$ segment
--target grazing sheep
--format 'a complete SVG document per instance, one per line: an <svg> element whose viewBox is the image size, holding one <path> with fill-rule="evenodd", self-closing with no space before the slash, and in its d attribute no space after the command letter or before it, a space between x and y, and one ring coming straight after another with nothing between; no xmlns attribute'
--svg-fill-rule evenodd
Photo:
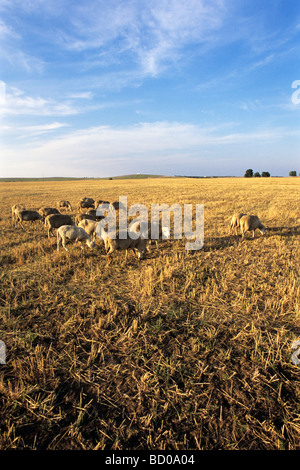
<svg viewBox="0 0 300 470"><path fill-rule="evenodd" d="M95 204L95 208L97 208L97 207L102 205L103 204L110 204L110 202L108 201L102 200L100 199L96 201Z"/></svg>
<svg viewBox="0 0 300 470"><path fill-rule="evenodd" d="M69 210L70 211L72 211L72 207L69 201L65 200L61 200L57 202L57 205L56 203L58 209L63 208L65 208Z"/></svg>
<svg viewBox="0 0 300 470"><path fill-rule="evenodd" d="M77 227L73 225L63 225L58 228L57 233L57 251L61 250L60 249L60 245L62 242L62 245L66 251L69 251L66 246L67 239L71 240L75 240L72 250L74 249L79 240L82 249L84 249L82 243L84 240L89 248L94 248L95 244L90 238L86 231L81 227Z"/></svg>
<svg viewBox="0 0 300 470"><path fill-rule="evenodd" d="M87 233L92 240L95 241L98 222L97 220L93 220L86 218L87 219L82 219L77 225L79 226L77 227L82 227Z"/></svg>
<svg viewBox="0 0 300 470"><path fill-rule="evenodd" d="M262 235L264 235L266 231L265 227L261 222L257 215L245 215L241 218L240 222L240 226L242 235L242 239L244 239L245 234L248 230L253 232L253 239L255 235L255 230L258 228Z"/></svg>
<svg viewBox="0 0 300 470"><path fill-rule="evenodd" d="M88 215L94 217L94 219L99 221L103 219L105 217L102 215L97 215L97 213L96 209L89 209L87 212Z"/></svg>
<svg viewBox="0 0 300 470"><path fill-rule="evenodd" d="M81 211L81 209L91 208L93 209L95 208L94 203L95 202L94 199L85 197L83 197L79 202L77 205L77 209L80 213Z"/></svg>
<svg viewBox="0 0 300 470"><path fill-rule="evenodd" d="M57 229L63 225L73 225L73 222L70 216L65 214L51 214L45 218L45 227L48 228L48 236L50 239L50 235L54 236L53 231L53 229Z"/></svg>
<svg viewBox="0 0 300 470"><path fill-rule="evenodd" d="M45 217L52 214L59 214L59 212L56 208L46 207L42 207L44 208L40 208L38 212L44 217Z"/></svg>
<svg viewBox="0 0 300 470"><path fill-rule="evenodd" d="M75 219L75 225L79 225L79 221L80 222L85 219L94 220L96 220L96 218L93 214L83 213L84 214L79 213L81 214L76 214Z"/></svg>
<svg viewBox="0 0 300 470"><path fill-rule="evenodd" d="M30 210L21 210L16 213L16 222L19 222L24 231L25 229L22 223L22 222L27 221L25 222L30 222L31 224L37 220L39 220L42 224L44 221L44 217L36 211Z"/></svg>
<svg viewBox="0 0 300 470"><path fill-rule="evenodd" d="M14 225L16 224L17 214L19 211L24 210L25 210L25 206L22 204L16 204L11 207L12 214L12 222Z"/></svg>
<svg viewBox="0 0 300 470"><path fill-rule="evenodd" d="M86 202L92 204L94 204L95 200L92 198L86 197L82 197L80 200L80 202Z"/></svg>
<svg viewBox="0 0 300 470"><path fill-rule="evenodd" d="M151 224L152 223L148 222L148 230L147 234L149 242L154 241L155 241L156 246L157 250L159 250L159 246L158 242L164 235L164 237L169 239L170 237L170 228L166 226L161 226L161 224L157 225L158 224L152 224L152 226L153 230L158 231L158 239L156 239L152 238L151 229ZM140 229L140 221L136 221L138 222L133 222L131 226L130 225L130 230L139 233ZM157 229L159 230L155 230L155 228Z"/></svg>
<svg viewBox="0 0 300 470"><path fill-rule="evenodd" d="M145 240L139 237L136 232L132 232L133 239L130 236L130 231L125 232L121 231L116 234L116 238L111 238L108 232L101 228L101 237L104 242L106 254L108 259L108 263L110 263L110 257L113 252L117 250L126 250L126 254L125 261L127 258L128 250L130 249L138 251L138 258L141 260L146 252L146 245ZM126 236L127 234L127 238L121 238L121 236Z"/></svg>
<svg viewBox="0 0 300 470"><path fill-rule="evenodd" d="M230 224L229 234L230 232L230 234L235 230L236 235L238 235L238 230L240 226L240 221L242 217L246 215L247 214L241 213L235 213L232 217Z"/></svg>
<svg viewBox="0 0 300 470"><path fill-rule="evenodd" d="M112 205L116 211L120 210L121 208L124 209L125 209L125 207L123 203L118 201L114 201L112 204Z"/></svg>

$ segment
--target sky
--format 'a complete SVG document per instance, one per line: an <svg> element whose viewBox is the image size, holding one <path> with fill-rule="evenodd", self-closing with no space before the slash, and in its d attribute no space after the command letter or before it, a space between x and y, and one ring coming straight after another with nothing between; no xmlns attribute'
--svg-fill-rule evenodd
<svg viewBox="0 0 300 470"><path fill-rule="evenodd" d="M269 171L272 176L288 176L290 170L300 171L300 0L162 0L0 0L0 177L106 177L136 173L199 176L242 176L249 167L255 172Z"/></svg>

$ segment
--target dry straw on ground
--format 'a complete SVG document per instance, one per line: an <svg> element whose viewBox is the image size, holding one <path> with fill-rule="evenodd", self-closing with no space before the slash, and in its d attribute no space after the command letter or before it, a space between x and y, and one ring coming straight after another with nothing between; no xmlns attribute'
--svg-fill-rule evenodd
<svg viewBox="0 0 300 470"><path fill-rule="evenodd" d="M101 180L1 183L0 338L6 345L6 364L0 366L0 449L273 449L299 449L300 433L299 366L291 362L291 343L300 338L299 265L300 203L299 178L273 178L255 179L234 178L230 179L197 179ZM126 262L123 252L114 254L113 261L108 267L103 246L99 240L94 251L75 249L72 253L56 252L55 237L49 240L42 224L24 231L11 225L10 207L20 201L29 209L55 205L56 201L67 198L74 208L82 195L112 201L125 194L129 203L205 204L205 241L203 250L188 254L181 239L163 242L159 252L152 246L145 260L140 261L130 253ZM264 238L258 232L255 239L227 234L231 215L240 211L258 215L268 229Z"/></svg>

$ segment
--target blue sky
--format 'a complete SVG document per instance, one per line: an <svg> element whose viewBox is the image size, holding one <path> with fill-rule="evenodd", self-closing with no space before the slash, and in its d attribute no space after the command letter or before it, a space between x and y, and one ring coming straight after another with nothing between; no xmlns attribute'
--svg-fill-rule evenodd
<svg viewBox="0 0 300 470"><path fill-rule="evenodd" d="M0 174L4 177L46 177L55 176L102 177L136 173L175 175L225 175L242 176L249 167L258 172L269 171L271 175L287 176L290 170L300 171L300 2L296 0L128 0L0 0L0 105L1 151Z"/></svg>

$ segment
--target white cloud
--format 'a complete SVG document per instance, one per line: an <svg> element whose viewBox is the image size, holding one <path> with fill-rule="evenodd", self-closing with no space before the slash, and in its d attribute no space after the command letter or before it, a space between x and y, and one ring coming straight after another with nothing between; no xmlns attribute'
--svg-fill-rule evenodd
<svg viewBox="0 0 300 470"><path fill-rule="evenodd" d="M23 158L49 159L53 162L82 160L101 160L112 159L117 160L147 158L157 158L175 153L199 154L202 149L235 144L247 144L251 142L262 143L273 143L287 136L293 137L298 135L296 131L278 128L248 132L232 133L223 133L227 126L211 127L202 127L190 124L174 122L156 122L152 123L146 123L125 127L118 127L102 126L68 132L61 136L47 140L38 140L33 147L31 141L27 146L22 144L22 149L17 145L6 151L15 156L19 155ZM56 129L66 126L66 124L56 122L42 126L29 126L28 129L36 133ZM5 155L5 148L1 153Z"/></svg>
<svg viewBox="0 0 300 470"><path fill-rule="evenodd" d="M38 96L32 96L26 95L24 91L14 87L7 88L4 82L1 82L1 90L2 92L1 97L2 105L0 111L0 115L36 115L40 116L61 115L70 115L77 114L79 111L74 107L72 103L67 101L63 102L56 101L53 99L45 98ZM5 94L3 99L3 90L5 90Z"/></svg>
<svg viewBox="0 0 300 470"><path fill-rule="evenodd" d="M226 13L223 0L212 0L208 2L201 0L190 0L186 2L179 0L154 0L150 2L145 0L134 0L127 2L113 0L108 3L106 1L94 2L89 1L73 6L69 13L69 27L59 31L57 35L60 47L78 52L87 51L97 51L92 60L97 65L101 59L102 65L123 62L126 52L136 64L143 70L144 74L153 76L161 72L167 65L183 57L182 48L190 44L212 44L213 34L222 27Z"/></svg>

